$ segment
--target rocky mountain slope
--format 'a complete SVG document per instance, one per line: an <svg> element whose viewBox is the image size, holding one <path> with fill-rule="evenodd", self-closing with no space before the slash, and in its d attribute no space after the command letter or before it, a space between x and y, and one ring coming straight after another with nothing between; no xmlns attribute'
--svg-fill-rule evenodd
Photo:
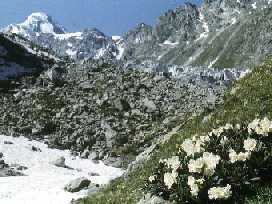
<svg viewBox="0 0 272 204"><path fill-rule="evenodd" d="M36 75L56 64L61 63L61 59L57 58L48 51L42 48L37 46L30 42L18 36L8 34L4 34L0 33L0 90L4 88L9 88L12 79L16 79L22 76L31 75Z"/></svg>
<svg viewBox="0 0 272 204"><path fill-rule="evenodd" d="M128 204L143 203L170 203L161 199L147 195L142 199L145 193L144 189L149 176L152 175L154 169L158 168L159 161L177 154L180 148L176 148L183 143L184 139L193 137L195 135L204 135L213 130L225 124L240 124L247 123L256 118L272 117L271 101L272 95L271 96L272 65L272 61L268 60L263 64L254 69L252 72L242 79L237 82L229 89L225 93L224 102L213 110L207 110L197 117L192 117L185 122L182 122L180 130L165 142L160 144L153 152L149 154L149 159L142 165L140 167L129 172L123 177L116 180L110 185L99 193L78 201L77 203L91 204L124 203ZM259 185L251 184L250 187L250 195L247 195L241 203L249 204L264 203L269 203L271 196L271 179ZM226 202L229 203L236 203L234 202Z"/></svg>
<svg viewBox="0 0 272 204"><path fill-rule="evenodd" d="M53 68L49 70L36 79L34 85L27 84L0 96L2 101L0 112L2 116L0 120L0 133L7 135L24 135L28 137L39 139L46 139L51 147L55 147L63 149L69 149L73 152L80 152L82 157L94 159L101 159L118 166L125 165L152 144L153 140L162 136L176 126L177 122L193 114L199 114L206 108L210 109L220 102L220 95L231 82L241 76L242 72L236 70L232 72L227 70L223 71L215 70L183 73L182 80L134 70L123 70L122 65L103 63L97 63L93 61L86 61L83 63L71 64L63 73L53 74L54 81L48 74L58 72Z"/></svg>

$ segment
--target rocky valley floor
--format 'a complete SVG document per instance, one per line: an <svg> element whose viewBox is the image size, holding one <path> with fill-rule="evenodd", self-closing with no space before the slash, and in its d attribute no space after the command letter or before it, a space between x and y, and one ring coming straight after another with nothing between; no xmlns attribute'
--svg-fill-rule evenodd
<svg viewBox="0 0 272 204"><path fill-rule="evenodd" d="M67 68L66 74L52 82L48 77L48 71L40 77L32 85L28 83L0 95L1 105L0 132L5 135L26 136L33 139L45 139L51 147L70 150L75 153L79 152L81 157L96 160L103 160L107 163L118 167L125 166L152 144L153 140L166 134L178 125L179 121L193 114L197 115L205 109L212 108L221 101L222 92L236 79L240 77L240 71L216 70L211 70L207 72L199 71L184 71L180 79L167 77L135 70L124 70L116 65L106 64L98 65L91 62L71 65ZM60 86L55 84L62 83Z"/></svg>

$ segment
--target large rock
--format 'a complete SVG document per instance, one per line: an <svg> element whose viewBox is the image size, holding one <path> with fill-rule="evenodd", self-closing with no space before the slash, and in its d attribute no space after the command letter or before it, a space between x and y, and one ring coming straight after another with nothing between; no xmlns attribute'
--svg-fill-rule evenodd
<svg viewBox="0 0 272 204"><path fill-rule="evenodd" d="M0 152L0 177L18 176L23 176L24 174L20 172L20 171L25 169L14 168L17 166L18 167L21 165L13 165L13 167L5 163L6 162L2 159L1 158L3 157L3 153Z"/></svg>
<svg viewBox="0 0 272 204"><path fill-rule="evenodd" d="M153 101L146 98L143 100L143 105L147 110L147 112L154 112L158 109L157 108L154 102Z"/></svg>
<svg viewBox="0 0 272 204"><path fill-rule="evenodd" d="M91 183L88 188L88 194L87 192L88 196L90 196L98 192L100 189L99 185L95 184L93 184Z"/></svg>
<svg viewBox="0 0 272 204"><path fill-rule="evenodd" d="M67 165L65 163L65 158L63 157L61 157L52 162L52 164L53 164L58 167L68 168L67 167Z"/></svg>
<svg viewBox="0 0 272 204"><path fill-rule="evenodd" d="M64 189L69 192L78 192L83 189L86 188L90 185L91 181L84 177L80 177L82 178L78 178L72 181L66 185Z"/></svg>
<svg viewBox="0 0 272 204"><path fill-rule="evenodd" d="M24 176L24 174L13 169L9 168L3 168L5 169L0 169L0 177L4 177L17 176Z"/></svg>
<svg viewBox="0 0 272 204"><path fill-rule="evenodd" d="M63 82L63 77L62 77L64 73L64 69L60 68L62 67L55 66L53 67L49 70L47 72L47 76L51 82L53 82L55 84L62 84Z"/></svg>

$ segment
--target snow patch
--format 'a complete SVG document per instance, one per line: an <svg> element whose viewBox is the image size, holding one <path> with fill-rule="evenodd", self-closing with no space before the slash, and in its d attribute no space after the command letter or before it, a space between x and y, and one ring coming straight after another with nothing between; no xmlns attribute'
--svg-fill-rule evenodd
<svg viewBox="0 0 272 204"><path fill-rule="evenodd" d="M257 9L257 2L254 2L252 5L253 10L254 9Z"/></svg>
<svg viewBox="0 0 272 204"><path fill-rule="evenodd" d="M218 61L219 57L216 57L216 59L210 62L209 66L208 67L208 68L212 68L214 64Z"/></svg>
<svg viewBox="0 0 272 204"><path fill-rule="evenodd" d="M115 41L119 41L123 38L120 36L112 36L112 40Z"/></svg>
<svg viewBox="0 0 272 204"><path fill-rule="evenodd" d="M68 49L67 48L66 53L66 54L70 56L74 56L78 53L77 52L76 50Z"/></svg>
<svg viewBox="0 0 272 204"><path fill-rule="evenodd" d="M118 55L116 57L117 60L120 60L124 54L125 50L125 48L121 46L118 46Z"/></svg>
<svg viewBox="0 0 272 204"><path fill-rule="evenodd" d="M68 42L67 45L69 47L73 47L73 44L70 42Z"/></svg>
<svg viewBox="0 0 272 204"><path fill-rule="evenodd" d="M94 58L95 59L99 59L105 55L107 50L103 48L102 48L98 50L97 50L95 55Z"/></svg>
<svg viewBox="0 0 272 204"><path fill-rule="evenodd" d="M232 26L233 25L237 23L237 20L234 16L231 21Z"/></svg>
<svg viewBox="0 0 272 204"><path fill-rule="evenodd" d="M199 18L200 20L201 23L202 21L204 32L207 33L209 32L209 27L207 21L205 19L204 15L200 12Z"/></svg>
<svg viewBox="0 0 272 204"><path fill-rule="evenodd" d="M101 184L106 184L111 180L122 175L123 170L107 166L102 163L96 164L89 160L71 156L69 151L65 151L54 149L50 149L43 143L35 141L30 141L23 137L16 138L4 136L0 136L0 150L4 155L5 162L11 164L19 164L28 167L28 169L22 172L28 176L16 177L8 177L0 178L0 203L7 204L16 204L20 203L31 204L68 204L73 199L77 199L86 196L86 191L82 191L77 193L70 193L63 190L64 186L72 180L81 177L86 177L92 181L92 183ZM54 166L50 163L61 156L65 157L67 165L76 170L71 170ZM41 152L34 152L30 149L34 146L41 149ZM15 143L11 145L4 145L5 140ZM89 172L97 173L101 176L90 176Z"/></svg>
<svg viewBox="0 0 272 204"><path fill-rule="evenodd" d="M54 28L52 24L48 23L44 23L40 25L41 31L43 33L54 33Z"/></svg>
<svg viewBox="0 0 272 204"><path fill-rule="evenodd" d="M172 42L169 40L167 40L163 42L163 45L169 45L174 46L179 44L179 42Z"/></svg>
<svg viewBox="0 0 272 204"><path fill-rule="evenodd" d="M209 27L207 21L205 19L204 14L203 16L202 12L200 12L199 17L199 19L202 24L202 25L204 32L203 31L200 35L195 41L198 41L204 38L207 38L208 36L209 31Z"/></svg>
<svg viewBox="0 0 272 204"><path fill-rule="evenodd" d="M76 32L74 33L69 33L61 34L57 34L53 35L56 36L54 37L60 40L66 40L73 37L73 38L82 39L83 39L82 36L82 32Z"/></svg>

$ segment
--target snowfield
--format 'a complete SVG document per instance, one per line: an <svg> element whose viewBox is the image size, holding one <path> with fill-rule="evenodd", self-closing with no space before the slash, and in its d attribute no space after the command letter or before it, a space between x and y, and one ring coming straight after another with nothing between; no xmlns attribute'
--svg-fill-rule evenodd
<svg viewBox="0 0 272 204"><path fill-rule="evenodd" d="M76 193L70 193L63 190L65 185L74 179L81 177L85 177L91 180L92 183L101 184L106 184L111 180L122 175L123 171L120 169L107 166L101 162L96 164L89 160L71 156L69 151L65 151L54 149L49 149L46 144L35 141L30 141L23 137L16 138L5 136L0 136L0 150L4 155L5 162L9 164L19 164L28 167L28 169L22 172L28 176L16 177L4 177L0 178L0 203L7 204L68 204L73 198L76 199L84 196L87 194L87 190ZM54 166L51 162L62 156L65 157L67 165L76 170L71 170L64 168ZM32 152L32 146L34 146L41 149L41 152ZM4 141L10 141L14 143L10 145L4 144ZM90 173L97 173L101 176L90 176Z"/></svg>

